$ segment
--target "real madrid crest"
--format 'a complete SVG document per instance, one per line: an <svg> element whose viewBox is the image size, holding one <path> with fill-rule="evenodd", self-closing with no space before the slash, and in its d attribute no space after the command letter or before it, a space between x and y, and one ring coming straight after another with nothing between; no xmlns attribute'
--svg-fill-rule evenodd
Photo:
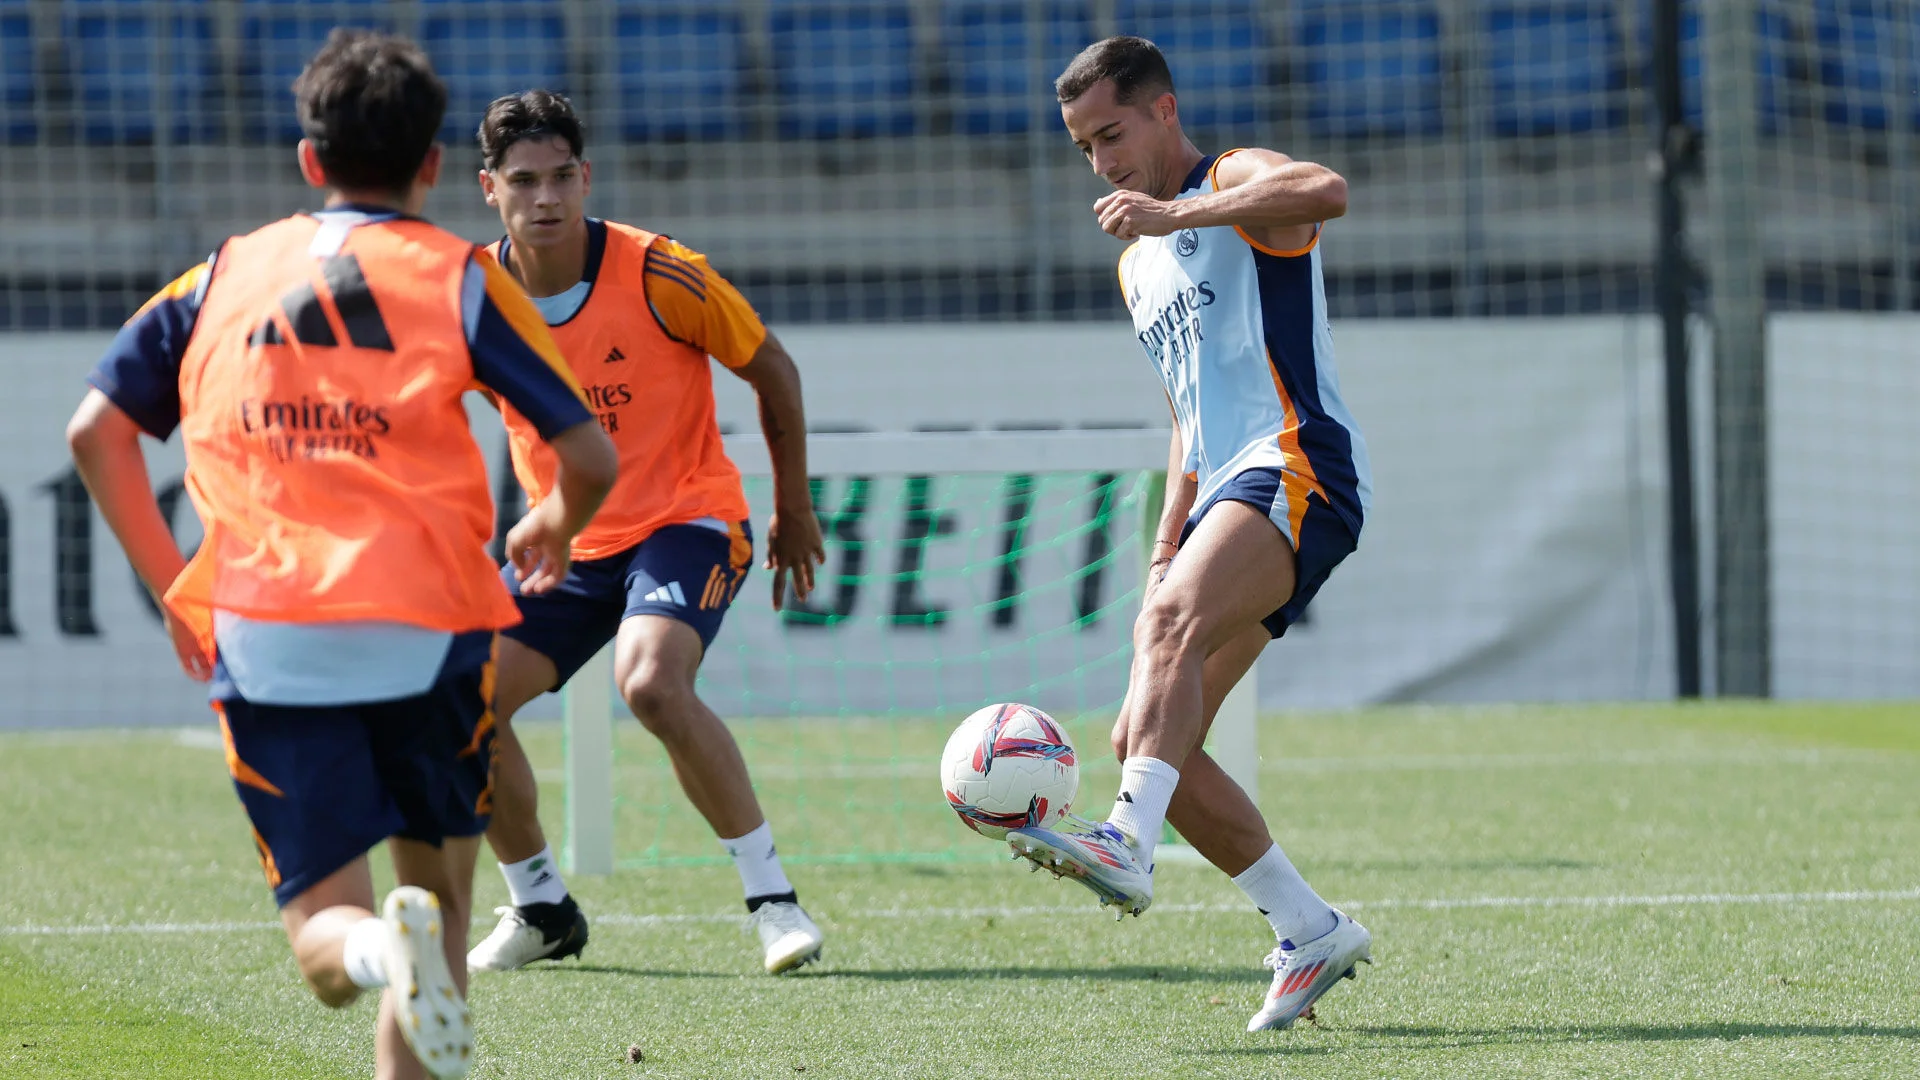
<svg viewBox="0 0 1920 1080"><path fill-rule="evenodd" d="M1176 249L1179 256L1184 257L1194 255L1199 245L1199 238L1195 229L1189 228L1180 231L1177 236L1176 243Z"/></svg>

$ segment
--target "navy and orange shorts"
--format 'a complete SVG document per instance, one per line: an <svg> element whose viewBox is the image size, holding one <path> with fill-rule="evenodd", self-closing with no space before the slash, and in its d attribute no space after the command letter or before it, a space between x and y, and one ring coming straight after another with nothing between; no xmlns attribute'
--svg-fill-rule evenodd
<svg viewBox="0 0 1920 1080"><path fill-rule="evenodd" d="M1288 602L1261 620L1272 638L1280 638L1303 613L1338 564L1357 548L1357 533L1316 491L1307 495L1305 508L1296 530L1289 516L1285 478L1281 469L1268 467L1248 469L1231 478L1202 504L1191 510L1179 540L1183 546L1209 510L1226 500L1245 503L1265 513L1290 541L1295 553L1296 587Z"/></svg>
<svg viewBox="0 0 1920 1080"><path fill-rule="evenodd" d="M501 573L523 616L522 622L500 633L550 658L558 671L556 690L613 638L623 620L638 615L659 615L684 623L696 631L704 648L711 647L730 605L749 572L752 560L752 539L748 522L737 523L726 532L697 523L662 526L635 546L609 557L573 562L565 579L551 591L537 596L523 595L511 563Z"/></svg>
<svg viewBox="0 0 1920 1080"><path fill-rule="evenodd" d="M261 864L281 907L390 837L400 837L438 846L445 839L481 835L490 822L493 755L493 632L458 635L435 685L419 696L373 703L331 706L260 705L232 695L216 698L231 776L252 825Z"/></svg>

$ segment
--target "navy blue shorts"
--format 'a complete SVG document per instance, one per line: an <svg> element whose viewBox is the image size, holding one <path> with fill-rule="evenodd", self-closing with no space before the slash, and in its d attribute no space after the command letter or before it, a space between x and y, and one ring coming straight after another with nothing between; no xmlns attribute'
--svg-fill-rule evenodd
<svg viewBox="0 0 1920 1080"><path fill-rule="evenodd" d="M512 564L502 568L503 579L515 597L524 621L501 633L549 658L558 671L556 690L615 636L622 620L637 615L661 615L688 625L699 634L703 648L710 647L728 609L752 565L752 541L749 523L739 522L726 532L693 523L664 526L633 547L606 558L573 562L566 578L550 592L537 596L522 595Z"/></svg>
<svg viewBox="0 0 1920 1080"><path fill-rule="evenodd" d="M1183 546L1208 511L1224 500L1245 503L1267 515L1289 540L1295 552L1296 588L1288 602L1261 621L1273 638L1279 638L1298 620L1336 566L1356 549L1356 531L1315 491L1297 495L1303 506L1294 506L1290 500L1305 487L1296 477L1293 493L1288 491L1283 471L1275 468L1255 468L1234 476L1205 502L1191 512L1183 528L1180 541Z"/></svg>
<svg viewBox="0 0 1920 1080"><path fill-rule="evenodd" d="M492 632L460 635L435 685L420 696L376 703L335 706L282 706L255 704L234 695L215 700L235 788L250 819L260 860L277 902L281 907L385 840L396 836L436 845L448 838L480 835L489 823L493 753Z"/></svg>

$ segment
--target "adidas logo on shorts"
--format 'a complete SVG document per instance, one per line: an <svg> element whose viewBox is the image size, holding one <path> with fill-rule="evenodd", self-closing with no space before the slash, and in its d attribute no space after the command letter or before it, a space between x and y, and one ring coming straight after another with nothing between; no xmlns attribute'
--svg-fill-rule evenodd
<svg viewBox="0 0 1920 1080"><path fill-rule="evenodd" d="M686 606L687 601L679 583L675 581L655 589L645 595L642 599L652 602L672 603L681 606Z"/></svg>

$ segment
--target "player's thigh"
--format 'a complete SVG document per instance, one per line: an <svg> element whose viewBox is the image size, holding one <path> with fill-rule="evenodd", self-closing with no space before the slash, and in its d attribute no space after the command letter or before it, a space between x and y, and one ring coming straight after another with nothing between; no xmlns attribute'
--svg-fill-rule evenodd
<svg viewBox="0 0 1920 1080"><path fill-rule="evenodd" d="M496 722L503 727L529 702L559 685L561 680L557 667L553 659L518 639L502 634L499 640L496 659L496 682L494 690L494 707Z"/></svg>
<svg viewBox="0 0 1920 1080"><path fill-rule="evenodd" d="M1244 502L1223 500L1212 505L1187 537L1139 620L1136 645L1163 645L1169 636L1209 657L1288 602L1293 593L1296 579L1294 551L1283 531L1261 510Z"/></svg>
<svg viewBox="0 0 1920 1080"><path fill-rule="evenodd" d="M325 910L341 907L356 908L371 912L376 910L373 882L367 857L362 854L289 899L279 911L290 942L297 942L301 931L314 916Z"/></svg>
<svg viewBox="0 0 1920 1080"><path fill-rule="evenodd" d="M434 845L395 836L388 844L397 883L425 888L439 896L444 909L457 914L471 912L472 883L479 842L479 837L453 837Z"/></svg>
<svg viewBox="0 0 1920 1080"><path fill-rule="evenodd" d="M625 601L624 577L629 552L606 558L574 561L562 582L551 591L537 595L522 594L513 566L502 567L502 577L520 610L521 622L500 631L499 682L494 696L497 715L509 719L536 696L559 688L614 637Z"/></svg>

